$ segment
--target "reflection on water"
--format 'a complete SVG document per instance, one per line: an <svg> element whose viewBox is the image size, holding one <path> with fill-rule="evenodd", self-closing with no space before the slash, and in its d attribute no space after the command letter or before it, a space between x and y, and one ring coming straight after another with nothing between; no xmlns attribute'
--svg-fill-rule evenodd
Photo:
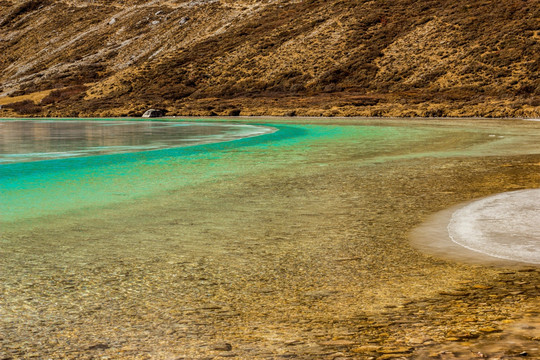
<svg viewBox="0 0 540 360"><path fill-rule="evenodd" d="M15 120L11 121L0 121L0 163L23 162L59 158L105 154L151 150L232 140L243 137L256 135L272 131L270 129L248 125L205 124L140 121L42 121Z"/></svg>

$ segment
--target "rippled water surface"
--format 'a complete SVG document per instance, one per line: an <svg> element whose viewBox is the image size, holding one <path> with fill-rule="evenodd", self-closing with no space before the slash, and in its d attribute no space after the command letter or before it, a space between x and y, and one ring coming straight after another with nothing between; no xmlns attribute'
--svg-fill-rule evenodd
<svg viewBox="0 0 540 360"><path fill-rule="evenodd" d="M9 222L121 202L212 181L224 181L231 177L275 169L300 169L304 172L353 159L359 163L392 160L409 157L450 155L468 152L473 144L477 152L485 152L490 143L512 146L512 139L474 129L440 126L405 126L399 123L369 124L274 124L270 125L234 124L221 122L199 123L180 121L141 121L87 120L83 121L65 120L5 120L0 122L0 208L1 220Z"/></svg>

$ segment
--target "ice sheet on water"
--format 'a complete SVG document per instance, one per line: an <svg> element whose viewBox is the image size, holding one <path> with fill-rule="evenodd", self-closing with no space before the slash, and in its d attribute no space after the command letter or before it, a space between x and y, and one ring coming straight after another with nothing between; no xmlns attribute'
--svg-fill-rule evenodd
<svg viewBox="0 0 540 360"><path fill-rule="evenodd" d="M274 129L260 126L231 124L180 122L132 121L63 120L59 121L51 120L0 120L1 129L0 136L0 164L96 155L146 151L227 141L260 135L276 131Z"/></svg>
<svg viewBox="0 0 540 360"><path fill-rule="evenodd" d="M540 189L530 189L498 194L473 202L454 212L448 226L448 232L452 241L471 250L499 258L537 264L540 264Z"/></svg>

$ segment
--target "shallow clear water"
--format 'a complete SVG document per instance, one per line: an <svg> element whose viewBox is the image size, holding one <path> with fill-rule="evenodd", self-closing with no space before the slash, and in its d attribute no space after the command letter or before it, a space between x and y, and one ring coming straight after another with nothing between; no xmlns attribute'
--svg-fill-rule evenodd
<svg viewBox="0 0 540 360"><path fill-rule="evenodd" d="M159 136L135 137L141 140L134 147L138 152L113 152L109 147L109 154L79 157L60 157L56 159L13 163L0 165L0 181L1 191L0 213L2 222L10 222L121 202L211 181L220 181L223 177L238 176L251 172L281 167L285 164L301 164L305 162L320 162L322 166L340 156L341 146L350 146L351 140L361 153L351 155L363 160L372 159L382 155L391 156L396 153L401 154L400 148L428 133L422 129L404 129L392 127L364 126L271 125L277 132L253 137L240 137L256 131L262 134L267 127L256 127L252 125L244 125L239 128L236 141L221 142L185 147L166 147L152 151L139 151L148 144L156 142ZM326 145L329 141L335 145L331 150L324 153L322 159L314 160L311 155L314 149ZM169 129L177 130L168 123L159 123L155 126L161 135ZM117 129L144 129L144 124L119 124ZM230 134L235 127L227 124L215 123L207 127L225 128ZM69 149L77 148L78 140L73 138ZM100 123L96 128L101 129L110 123ZM58 128L66 123L49 123ZM125 138L130 139L133 132L129 130ZM179 122L178 130L186 123ZM106 143L111 144L112 138Z"/></svg>
<svg viewBox="0 0 540 360"><path fill-rule="evenodd" d="M525 130L497 124L436 122L289 119L271 121L275 132L231 141L163 149L0 164L0 357L24 358L79 359L99 356L160 359L213 357L212 346L217 340L231 342L241 358L258 358L256 354L285 354L292 348L275 339L305 339L308 347L321 340L319 328L335 339L337 326L350 333L350 323L335 323L344 316L356 319L389 304L398 305L409 298L425 299L470 276L470 270L439 262L425 269L426 261L406 245L405 232L426 214L421 208L438 191L436 198L462 198L450 192L454 174L468 170L459 157L539 152L537 140L540 129L533 123ZM435 189L423 185L426 175Z"/></svg>
<svg viewBox="0 0 540 360"><path fill-rule="evenodd" d="M335 125L321 124L278 124L262 125L219 123L162 122L78 121L0 121L0 126L13 132L2 130L2 148L19 149L6 151L8 158L15 153L20 162L0 164L0 224L104 206L216 181L228 181L232 178L275 169L291 169L300 172L316 171L318 167L338 164L344 161L356 161L358 165L423 156L443 156L465 154L471 151L471 146L481 146L502 140L475 129L464 129L451 126L404 126L400 123L384 125L358 124ZM50 160L30 161L46 157L58 157ZM189 143L200 144L193 146L184 146Z"/></svg>

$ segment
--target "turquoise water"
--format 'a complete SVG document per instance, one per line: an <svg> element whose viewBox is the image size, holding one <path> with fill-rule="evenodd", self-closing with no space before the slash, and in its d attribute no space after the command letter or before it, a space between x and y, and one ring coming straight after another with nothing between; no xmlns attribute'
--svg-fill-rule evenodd
<svg viewBox="0 0 540 360"><path fill-rule="evenodd" d="M422 154L430 151L430 144L437 144L438 150L448 136L449 130L418 127L372 126L344 126L301 124L262 124L278 130L273 133L223 142L185 147L175 147L149 151L128 152L5 164L0 164L0 206L1 222L6 223L98 207L174 190L243 175L253 172L270 171L276 168L301 166L309 168L353 160L359 163L386 158L391 159ZM469 141L475 141L478 135L471 133ZM455 150L457 144L453 140L450 147Z"/></svg>

